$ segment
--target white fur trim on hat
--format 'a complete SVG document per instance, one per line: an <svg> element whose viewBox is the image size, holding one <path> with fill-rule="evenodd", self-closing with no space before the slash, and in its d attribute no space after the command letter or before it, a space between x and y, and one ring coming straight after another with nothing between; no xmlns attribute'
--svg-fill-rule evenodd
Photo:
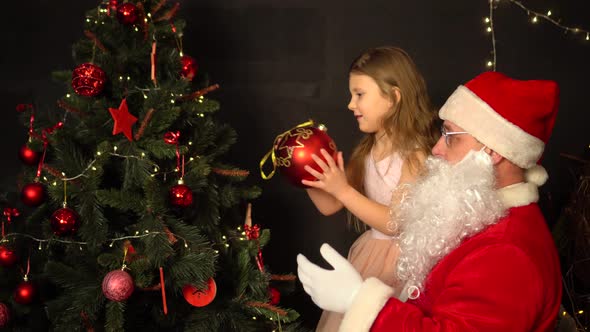
<svg viewBox="0 0 590 332"><path fill-rule="evenodd" d="M518 166L527 169L535 165L543 153L544 147L544 142L538 138L528 133L496 113L491 107L465 86L459 86L442 107L439 112L439 118L453 122L481 142Z"/></svg>
<svg viewBox="0 0 590 332"><path fill-rule="evenodd" d="M516 184L510 185L499 189L498 192L500 199L505 207L508 209L514 207L525 206L537 202L539 198L538 189L537 185L530 183L526 183L522 182Z"/></svg>
<svg viewBox="0 0 590 332"><path fill-rule="evenodd" d="M377 278L372 277L365 280L361 286L350 307L345 314L339 329L340 332L356 332L369 331L377 316L387 301L392 297L394 292L392 288L386 285Z"/></svg>

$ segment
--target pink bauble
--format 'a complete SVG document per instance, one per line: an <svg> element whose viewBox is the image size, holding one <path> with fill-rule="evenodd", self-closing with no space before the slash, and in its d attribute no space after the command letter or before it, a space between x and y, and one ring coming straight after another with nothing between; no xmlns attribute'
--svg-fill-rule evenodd
<svg viewBox="0 0 590 332"><path fill-rule="evenodd" d="M126 272L122 270L115 270L108 273L104 278L102 284L102 289L103 293L107 299L118 302L123 301L130 297L134 290L134 283L132 277Z"/></svg>

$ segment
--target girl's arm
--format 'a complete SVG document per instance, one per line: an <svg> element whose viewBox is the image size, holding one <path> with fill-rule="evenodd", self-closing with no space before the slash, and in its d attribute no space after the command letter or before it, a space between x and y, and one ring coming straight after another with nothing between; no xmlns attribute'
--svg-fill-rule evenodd
<svg viewBox="0 0 590 332"><path fill-rule="evenodd" d="M333 214L339 211L343 208L343 204L337 199L332 195L323 190L314 188L308 188L306 190L310 198L316 207L323 215L328 216Z"/></svg>
<svg viewBox="0 0 590 332"><path fill-rule="evenodd" d="M383 205L368 198L349 185L346 179L343 162L342 153L338 152L338 164L324 149L321 152L327 163L316 156L312 156L314 160L322 169L324 173L320 173L308 166L305 168L308 172L316 177L318 181L302 181L305 185L322 190L331 195L336 199L354 215L366 224L385 234L394 235L397 226L396 221L390 219L397 213L390 213L390 208L395 210L404 195L394 195L393 199L395 199L390 206ZM415 167L411 167L410 163L405 162L402 166L402 172L398 186L405 186L409 183L414 182L417 177L418 171ZM424 160L425 156L418 156L420 161Z"/></svg>

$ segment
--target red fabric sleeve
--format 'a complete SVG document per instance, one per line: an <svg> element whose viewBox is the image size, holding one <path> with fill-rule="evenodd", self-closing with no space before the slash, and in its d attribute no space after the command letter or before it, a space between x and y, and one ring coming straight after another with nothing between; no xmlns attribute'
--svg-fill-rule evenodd
<svg viewBox="0 0 590 332"><path fill-rule="evenodd" d="M394 298L388 300L373 324L371 331L493 331L535 331L534 325L543 304L543 289L541 275L529 257L520 249L512 245L500 244L482 248L470 254L463 259L450 271L446 275L438 274L441 278L445 278L438 296L432 299L433 303L429 314L425 313L417 305L401 302Z"/></svg>

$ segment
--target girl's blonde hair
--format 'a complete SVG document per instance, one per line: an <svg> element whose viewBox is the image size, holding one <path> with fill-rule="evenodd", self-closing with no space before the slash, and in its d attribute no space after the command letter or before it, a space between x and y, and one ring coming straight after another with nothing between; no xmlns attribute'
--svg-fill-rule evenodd
<svg viewBox="0 0 590 332"><path fill-rule="evenodd" d="M417 152L428 156L438 137L438 131L435 125L437 117L435 111L430 102L425 81L410 57L404 50L394 47L384 46L366 50L352 62L348 73L370 76L377 84L383 95L391 99L394 104L390 111L382 118L382 125L387 136L392 144L392 153L397 152L405 162L409 163L411 168L419 170L422 166L416 156ZM346 170L348 181L355 189L364 194L365 161L371 150L376 140L375 133L365 135L353 151ZM366 229L366 225L355 218L349 212L349 219L353 224L356 230ZM397 99L395 90L399 91L401 98Z"/></svg>

